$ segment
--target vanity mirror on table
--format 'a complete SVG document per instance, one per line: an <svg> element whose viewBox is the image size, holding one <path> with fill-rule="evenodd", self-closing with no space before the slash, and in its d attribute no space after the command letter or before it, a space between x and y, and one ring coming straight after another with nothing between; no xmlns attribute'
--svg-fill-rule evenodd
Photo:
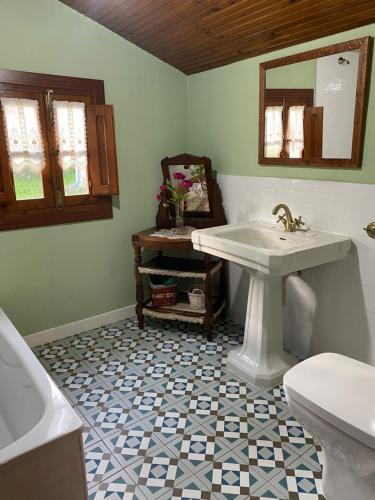
<svg viewBox="0 0 375 500"><path fill-rule="evenodd" d="M183 189L185 194L182 208L183 212L183 225L197 228L202 228L215 226L225 224L226 220L222 202L221 194L213 172L210 158L204 156L202 157L184 153L173 157L166 157L161 162L164 184L170 183L174 188L182 178L187 181L186 185ZM160 202L156 220L157 228L173 228L176 224L176 215L181 216L181 209L179 214L175 213L180 209L174 203L170 203L166 206Z"/></svg>
<svg viewBox="0 0 375 500"><path fill-rule="evenodd" d="M203 325L208 340L212 340L212 332L215 319L224 311L226 299L226 272L224 259L212 258L208 253L194 251L191 239L192 229L226 225L226 220L220 190L216 182L210 158L196 156L185 153L174 157L166 157L161 161L163 179L158 199L160 199L156 219L156 227L141 231L132 236L136 265L136 310L139 328L143 328L145 317L184 321ZM181 201L176 203L174 198Z"/></svg>
<svg viewBox="0 0 375 500"><path fill-rule="evenodd" d="M265 62L260 65L259 140L259 164L266 165L310 166L344 168L360 168L365 130L365 118L368 75L370 37L365 37Z"/></svg>

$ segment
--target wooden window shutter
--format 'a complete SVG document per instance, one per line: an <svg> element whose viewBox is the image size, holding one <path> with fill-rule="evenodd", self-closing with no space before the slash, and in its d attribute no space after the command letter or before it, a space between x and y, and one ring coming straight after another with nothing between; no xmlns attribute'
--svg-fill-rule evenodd
<svg viewBox="0 0 375 500"><path fill-rule="evenodd" d="M312 160L322 159L323 126L323 107L307 107L305 110L305 129L304 133L305 137L304 142L304 157L307 159L314 159Z"/></svg>
<svg viewBox="0 0 375 500"><path fill-rule="evenodd" d="M119 194L118 174L115 136L114 113L112 105L87 105L87 135L89 162L92 186L90 191L94 195L112 195Z"/></svg>
<svg viewBox="0 0 375 500"><path fill-rule="evenodd" d="M0 205L4 205L12 203L14 200L14 195L12 175L10 170L9 163L5 133L4 129L2 125L4 122L0 105Z"/></svg>
<svg viewBox="0 0 375 500"><path fill-rule="evenodd" d="M0 156L0 205L6 205L12 203L14 198L11 177L9 173L8 164L1 161L1 154Z"/></svg>

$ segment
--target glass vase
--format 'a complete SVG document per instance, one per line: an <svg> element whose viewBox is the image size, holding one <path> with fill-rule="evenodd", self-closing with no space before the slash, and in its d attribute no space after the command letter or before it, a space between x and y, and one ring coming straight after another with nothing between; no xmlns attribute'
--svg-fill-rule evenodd
<svg viewBox="0 0 375 500"><path fill-rule="evenodd" d="M175 224L174 233L182 235L182 234L186 234L188 230L187 229L184 224L184 201L179 202L174 204L175 214Z"/></svg>

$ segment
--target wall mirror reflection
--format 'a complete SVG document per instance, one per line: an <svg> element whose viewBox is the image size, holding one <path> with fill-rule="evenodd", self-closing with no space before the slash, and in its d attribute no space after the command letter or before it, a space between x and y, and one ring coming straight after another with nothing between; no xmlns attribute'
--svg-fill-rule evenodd
<svg viewBox="0 0 375 500"><path fill-rule="evenodd" d="M327 167L360 167L364 133L368 55L370 38L367 37L267 62L260 65L259 163L264 164L329 166Z"/></svg>

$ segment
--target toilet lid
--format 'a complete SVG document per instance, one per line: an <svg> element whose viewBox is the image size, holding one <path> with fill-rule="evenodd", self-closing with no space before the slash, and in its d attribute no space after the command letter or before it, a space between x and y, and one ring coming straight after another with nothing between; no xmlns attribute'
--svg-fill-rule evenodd
<svg viewBox="0 0 375 500"><path fill-rule="evenodd" d="M313 413L337 428L370 447L375 449L375 367L366 364L338 354L324 353L305 360L288 371L284 376L284 387L290 396Z"/></svg>

